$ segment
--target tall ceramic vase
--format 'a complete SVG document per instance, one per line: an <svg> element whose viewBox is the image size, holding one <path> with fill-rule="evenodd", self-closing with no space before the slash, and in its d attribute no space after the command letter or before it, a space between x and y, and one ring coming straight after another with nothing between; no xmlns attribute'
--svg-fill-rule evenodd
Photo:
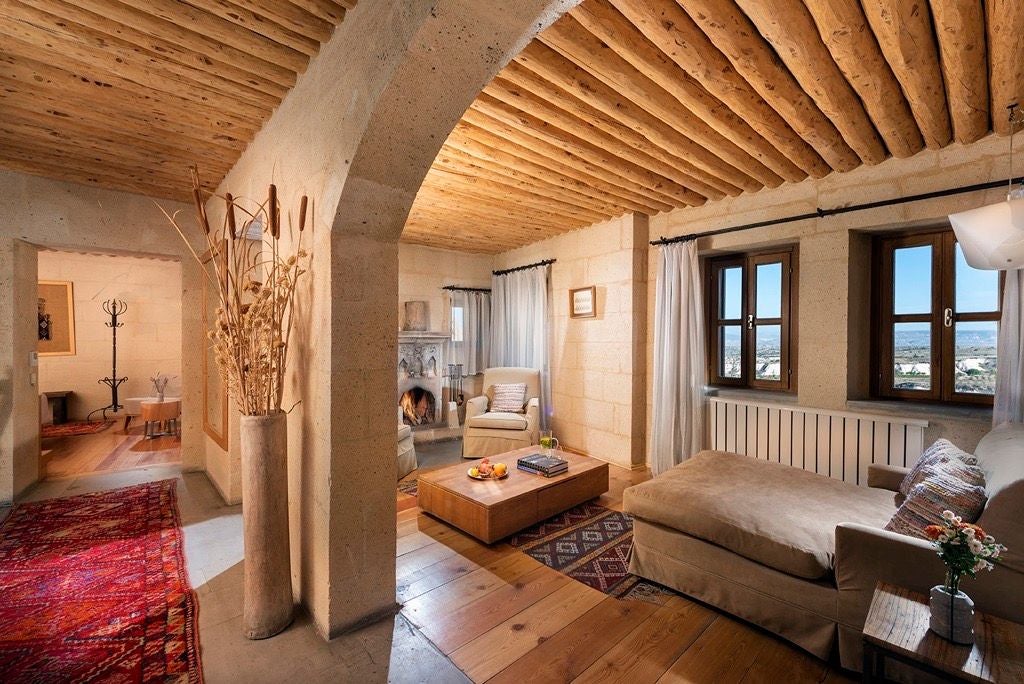
<svg viewBox="0 0 1024 684"><path fill-rule="evenodd" d="M287 415L281 412L267 416L242 416L240 420L240 441L242 464L244 547L244 591L243 624L244 635L250 639L264 639L279 633L289 625L293 618L293 598L291 581L287 495Z"/></svg>

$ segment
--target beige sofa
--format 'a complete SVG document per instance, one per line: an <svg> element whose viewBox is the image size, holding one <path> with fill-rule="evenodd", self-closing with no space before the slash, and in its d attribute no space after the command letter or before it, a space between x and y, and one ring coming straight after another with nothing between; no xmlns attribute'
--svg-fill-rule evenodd
<svg viewBox="0 0 1024 684"><path fill-rule="evenodd" d="M485 458L538 443L539 435L540 411L540 372L534 368L516 367L496 367L485 370L483 381L484 395L467 400L463 445L463 458ZM494 412L489 410L492 385L503 383L525 383L527 388L526 395L527 401L523 413Z"/></svg>
<svg viewBox="0 0 1024 684"><path fill-rule="evenodd" d="M842 667L861 670L861 631L876 583L881 580L924 592L944 579L943 566L928 542L882 530L896 508L893 493L907 470L885 466L871 466L868 487L856 486L784 465L721 452L704 451L666 473L625 491L623 509L634 517L634 541L630 570L772 631L825 660L837 645ZM963 585L982 611L1017 621L1024 621L1024 424L1007 424L990 431L976 449L979 465L986 473L987 505L977 523L1009 548L999 568Z"/></svg>

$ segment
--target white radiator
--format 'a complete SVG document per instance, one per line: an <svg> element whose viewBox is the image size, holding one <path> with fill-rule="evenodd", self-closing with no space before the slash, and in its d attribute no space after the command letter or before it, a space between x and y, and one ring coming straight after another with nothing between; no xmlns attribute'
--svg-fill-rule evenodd
<svg viewBox="0 0 1024 684"><path fill-rule="evenodd" d="M709 401L708 427L711 449L736 453L785 464L856 484L867 485L867 467L873 463L907 466L913 465L923 451L924 430L929 423L925 420L870 414L821 410L812 408L711 397Z"/></svg>

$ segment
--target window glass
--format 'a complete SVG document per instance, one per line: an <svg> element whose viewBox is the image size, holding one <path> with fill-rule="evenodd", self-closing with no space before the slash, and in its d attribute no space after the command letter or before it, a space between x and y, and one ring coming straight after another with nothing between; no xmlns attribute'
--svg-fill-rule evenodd
<svg viewBox="0 0 1024 684"><path fill-rule="evenodd" d="M975 269L967 264L961 246L957 243L955 249L955 309L957 313L980 312L990 312L999 310L999 271Z"/></svg>
<svg viewBox="0 0 1024 684"><path fill-rule="evenodd" d="M452 306L451 325L451 342L463 342L463 331L464 307Z"/></svg>
<svg viewBox="0 0 1024 684"><path fill-rule="evenodd" d="M755 359L754 364L755 378L762 380L779 380L781 376L781 325L757 325L755 333Z"/></svg>
<svg viewBox="0 0 1024 684"><path fill-rule="evenodd" d="M720 361L718 371L721 378L742 378L742 357L741 352L742 326L736 325L725 325L720 327L719 338L719 357Z"/></svg>
<svg viewBox="0 0 1024 684"><path fill-rule="evenodd" d="M929 390L931 386L931 323L894 323L893 343L894 357L893 389L904 390Z"/></svg>
<svg viewBox="0 0 1024 684"><path fill-rule="evenodd" d="M729 319L734 320L742 318L742 267L738 266L720 269L720 275L721 282L720 311L719 315L721 319Z"/></svg>
<svg viewBox="0 0 1024 684"><path fill-rule="evenodd" d="M782 304L782 266L780 262L756 265L756 318L781 318Z"/></svg>
<svg viewBox="0 0 1024 684"><path fill-rule="evenodd" d="M894 313L898 315L903 314L923 314L930 313L932 308L932 245L914 246L894 249Z"/></svg>
<svg viewBox="0 0 1024 684"><path fill-rule="evenodd" d="M955 369L954 373L955 391L959 393L994 395L996 376L996 347L998 331L998 323L994 321L958 322L955 327Z"/></svg>

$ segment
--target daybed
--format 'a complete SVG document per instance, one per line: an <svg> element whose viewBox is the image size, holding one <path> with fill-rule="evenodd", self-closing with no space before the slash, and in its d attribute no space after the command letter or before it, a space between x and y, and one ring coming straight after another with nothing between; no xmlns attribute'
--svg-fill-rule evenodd
<svg viewBox="0 0 1024 684"><path fill-rule="evenodd" d="M729 453L704 451L660 476L625 490L623 509L634 517L634 540L630 570L770 630L825 660L837 645L842 667L861 670L861 631L876 582L885 581L925 593L944 578L944 567L927 541L882 530L897 508L893 495L907 470L888 466L871 466L868 487L854 485L784 465ZM967 580L963 586L981 610L1016 621L1024 621L1024 424L1005 424L985 435L975 453L986 480L987 505L977 523L1009 548L1000 567L976 580Z"/></svg>

